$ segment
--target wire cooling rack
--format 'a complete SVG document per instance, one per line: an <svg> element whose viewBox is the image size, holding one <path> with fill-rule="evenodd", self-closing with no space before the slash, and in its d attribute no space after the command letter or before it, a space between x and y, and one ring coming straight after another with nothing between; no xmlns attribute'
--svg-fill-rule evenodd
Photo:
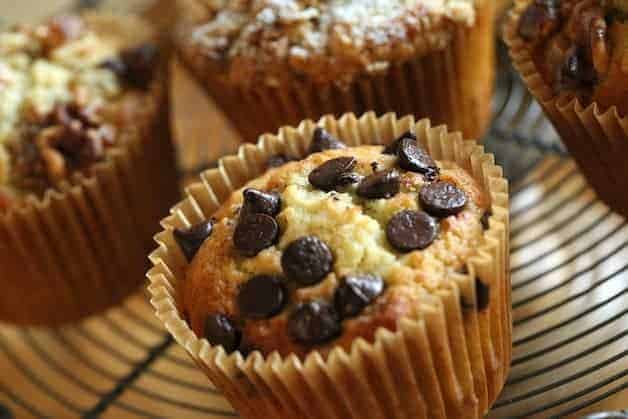
<svg viewBox="0 0 628 419"><path fill-rule="evenodd" d="M512 371L505 389L489 416L493 418L578 416L586 412L611 408L615 410L628 406L628 223L599 202L560 144L537 104L532 100L511 70L502 49L498 86L495 101L495 120L485 140L486 147L495 154L512 183L512 259L514 346ZM54 330L14 328L0 325L0 419L31 417L140 418L229 418L238 416L163 329L143 295L136 295L119 307L77 325ZM186 175L194 175L199 163L187 161L182 169Z"/></svg>

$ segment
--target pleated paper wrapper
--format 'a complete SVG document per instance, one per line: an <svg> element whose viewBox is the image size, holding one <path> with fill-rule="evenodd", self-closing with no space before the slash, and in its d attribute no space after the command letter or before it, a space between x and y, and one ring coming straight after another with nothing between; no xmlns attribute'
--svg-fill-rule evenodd
<svg viewBox="0 0 628 419"><path fill-rule="evenodd" d="M491 115L491 101L495 71L494 30L495 0L479 0L476 13L476 23L472 28L459 23L454 29L453 39L444 48L398 65L393 65L382 75L362 75L347 86L339 86L333 83L320 84L307 81L286 83L278 87L267 87L257 83L249 88L230 85L222 81L215 70L210 70L206 57L199 49L189 45L183 39L179 43L179 55L186 66L237 128L244 140L253 142L260 135L267 132L276 132L282 125L295 125L305 119L317 119L327 114L339 116L347 112L359 114L372 110L379 114L394 112L400 115L414 115L418 118L428 117L437 124L446 124L453 130L461 130L466 138L480 138L488 126Z"/></svg>
<svg viewBox="0 0 628 419"><path fill-rule="evenodd" d="M368 113L358 119L351 113L337 119L327 115L318 122L304 121L297 128L283 127L277 135L263 135L257 145L243 145L237 154L221 159L217 168L202 173L202 181L187 188L187 198L171 210L171 215L161 222L165 230L155 237L160 246L150 257L154 267L149 271L151 302L165 327L244 418L481 418L497 397L507 377L511 356L511 311L510 306L508 185L494 159L473 141L463 141L460 134L450 134L444 126L431 128L428 119L415 122L413 117L397 119L393 113L377 118L374 113ZM397 331L379 330L372 344L358 338L347 353L338 346L325 357L315 350L302 360L293 355L283 358L275 352L266 357L256 351L243 360L239 352L229 355L220 347L212 347L207 340L197 338L181 315L176 300L177 282L184 279L187 262L173 238L172 229L189 226L209 218L233 191L263 173L267 158L278 153L303 157L316 125L322 126L352 146L364 144L386 144L408 130L415 131L419 140L435 159L454 161L471 172L489 192L492 208L490 225L476 254L468 263L468 274L455 274L447 289L425 297L418 318L400 320ZM474 309L476 276L490 286L490 303L485 310Z"/></svg>
<svg viewBox="0 0 628 419"><path fill-rule="evenodd" d="M48 190L43 198L30 197L0 216L0 321L23 325L54 326L74 321L99 312L120 302L143 283L148 262L146 256L154 246L152 237L159 229L155 226L178 197L177 175L173 148L170 136L167 83L165 69L151 87L152 103L143 110L142 119L135 123L137 130L125 137L125 144L110 151L106 159L94 165L89 175L76 175L56 190ZM89 19L108 28L123 28L131 22L137 35L137 19L95 15L90 15Z"/></svg>
<svg viewBox="0 0 628 419"><path fill-rule="evenodd" d="M515 69L519 72L527 87L542 107L587 180L602 200L614 210L628 217L628 194L622 192L628 190L628 166L625 161L628 151L628 117L620 117L616 107L605 108L594 102L586 106L568 93L556 93L544 80L533 61L531 49L518 35L518 19L530 2L518 0L504 28L504 35Z"/></svg>

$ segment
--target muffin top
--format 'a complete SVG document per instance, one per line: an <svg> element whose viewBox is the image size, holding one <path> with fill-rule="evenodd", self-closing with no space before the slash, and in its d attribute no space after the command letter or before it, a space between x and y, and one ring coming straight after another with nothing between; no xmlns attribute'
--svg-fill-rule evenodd
<svg viewBox="0 0 628 419"><path fill-rule="evenodd" d="M529 4L520 17L518 28L518 34L532 49L534 61L543 79L558 94L565 93L576 97L586 105L596 101L604 110L615 105L622 116L628 113L628 32L628 0L535 0Z"/></svg>
<svg viewBox="0 0 628 419"><path fill-rule="evenodd" d="M471 26L475 20L474 0L206 0L187 0L188 18L183 21L181 38L183 58L196 59L223 76L224 82L239 85L254 85L260 82L270 86L277 86L286 81L309 81L315 83L335 82L340 84L350 82L359 74L385 72L390 64L404 61L427 52L443 48L451 38L455 22Z"/></svg>
<svg viewBox="0 0 628 419"><path fill-rule="evenodd" d="M18 204L25 197L32 194L39 196L69 180L77 173L86 173L93 164L104 159L109 149L122 145L136 135L155 108L152 98L156 88L152 83L157 67L158 49L152 41L153 33L142 21L129 17L64 15L35 26L21 25L0 33L0 212Z"/></svg>
<svg viewBox="0 0 628 419"><path fill-rule="evenodd" d="M465 273L468 259L476 255L488 225L490 199L480 184L466 169L451 161L434 161L409 132L389 146L364 146L349 148L319 128L314 135L309 157L273 168L234 193L209 220L186 229L176 229L173 236L190 262L178 293L181 311L197 335L225 348L226 352L259 350L265 355L275 351L284 356L293 353L303 358L313 349L325 354L338 345L348 350L356 338L373 341L377 328L396 329L399 319L416 317L419 305L436 292L451 285L455 273ZM476 303L481 310L488 303L485 299Z"/></svg>

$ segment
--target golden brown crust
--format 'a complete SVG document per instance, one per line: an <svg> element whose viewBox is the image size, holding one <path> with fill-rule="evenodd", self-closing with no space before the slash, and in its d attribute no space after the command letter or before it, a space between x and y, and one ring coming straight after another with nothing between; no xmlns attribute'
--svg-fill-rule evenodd
<svg viewBox="0 0 628 419"><path fill-rule="evenodd" d="M389 67L443 48L451 41L457 26L472 26L475 20L475 0L402 1L396 0L384 0L361 2L294 0L282 2L263 1L259 2L202 2L190 0L183 6L183 17L178 36L179 51L186 62L203 73L212 73L224 83L231 86L248 87L262 84L272 87L306 81L317 84L335 83L345 85L364 74L372 76L385 73Z"/></svg>
<svg viewBox="0 0 628 419"><path fill-rule="evenodd" d="M367 241L361 236L377 237L391 217L400 210L418 208L417 192L426 183L422 175L407 172L402 175L402 192L389 200L361 201L353 206L345 194L310 191L307 185L295 193L295 184L300 185L309 172L324 162L340 156L354 156L358 161L356 171L364 176L372 173L371 163L376 161L381 168L394 166L397 158L382 154L380 146L365 146L341 150L332 150L312 155L305 160L289 163L277 169L272 169L246 186L268 191L280 191L285 204L277 218L283 233L278 245L266 249L254 258L244 258L234 247L232 238L242 200L242 189L235 191L214 214L215 223L212 235L204 244L188 268L185 280L180 282L179 303L192 328L199 336L203 336L205 320L208 314L221 313L243 322L245 342L267 354L276 351L283 355L293 353L304 357L312 348L324 353L338 345L348 350L358 336L372 342L376 331L380 326L394 331L400 319L413 317L417 306L427 295L448 285L450 273L463 267L469 259L477 254L477 245L482 237L481 219L489 204L489 198L479 185L465 170L449 162L438 162L441 169L441 180L453 183L466 193L469 202L462 213L441 220L439 238L426 250L404 254L394 251L386 241ZM291 286L289 307L269 320L242 320L235 301L241 284L256 274L282 275L281 254L288 243L306 232L312 232L327 242L336 256L334 270L317 286L295 289ZM292 340L286 330L287 317L294 304L320 299L330 300L341 276L369 267L380 270L387 285L384 294L358 316L344 321L342 335L329 343L314 347L303 345ZM326 219L324 226L319 225L315 214L296 216L306 206ZM351 252L344 246L358 246L362 252L357 262L345 255ZM300 197L307 205L302 208L294 196ZM348 205L339 210L339 203Z"/></svg>

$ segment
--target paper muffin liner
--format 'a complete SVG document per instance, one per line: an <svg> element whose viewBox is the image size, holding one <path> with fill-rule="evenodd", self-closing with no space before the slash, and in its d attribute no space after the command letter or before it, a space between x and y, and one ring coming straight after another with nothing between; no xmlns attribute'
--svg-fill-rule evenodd
<svg viewBox="0 0 628 419"><path fill-rule="evenodd" d="M151 88L152 104L146 108L155 110L142 113L143 120L136 121L137 132L126 137L124 145L110 150L105 160L94 165L88 175L76 174L57 189L49 189L42 198L28 197L0 216L0 321L21 325L54 326L77 320L101 311L120 302L144 282L148 261L146 256L155 245L151 238L159 229L155 226L179 196L174 151L170 136L167 82L167 74L165 68ZM97 19L99 15L92 15L89 19Z"/></svg>
<svg viewBox="0 0 628 419"><path fill-rule="evenodd" d="M494 21L496 6L494 0L481 0L478 7L476 24L471 28L459 23L455 28L453 38L444 49L426 54L399 65L393 65L382 75L363 75L347 86L339 86L333 83L323 84L303 81L272 87L257 85L247 88L228 85L217 76L215 70L208 70L207 59L199 50L180 45L179 54L183 62L233 123L246 141L253 141L264 132L276 132L282 125L295 125L305 119L317 119L326 114L339 116L346 112L360 114L373 110L379 115L388 112L419 117L428 117L436 124L447 124L451 129L463 131L465 138L481 138L491 119L491 101L494 79Z"/></svg>
<svg viewBox="0 0 628 419"><path fill-rule="evenodd" d="M257 145L247 144L240 147L238 154L221 159L217 169L208 170L201 175L202 181L191 185L187 190L187 198L171 210L171 215L162 221L163 231L155 237L160 246L150 257L154 266L148 273L151 302L165 327L244 418L447 418L452 417L481 418L497 397L508 373L511 356L511 305L510 301L508 185L493 157L472 141L464 141L460 134L450 134L444 126L431 128L429 120L415 121L411 115L398 120L391 112L379 118L371 111L358 119L354 114L347 114L339 119L326 115L318 123L350 145L385 144L412 128L434 159L455 161L470 172L487 190L491 200L492 216L477 253L468 263L468 274L452 273L450 284L433 295L426 295L417 318L400 320L397 331L378 330L373 344L357 338L348 352L338 346L325 356L314 350L304 360L294 356L282 357L275 352L266 357L256 351L244 359L239 352L229 355L219 346L212 347L207 340L198 338L179 312L176 295L178 281L183 280L188 263L173 238L173 229L186 227L209 218L233 192L264 172L267 158L278 153L303 156L317 124L308 120L295 127L282 127L277 135L262 135ZM484 311L475 309L477 277L490 286L490 304Z"/></svg>
<svg viewBox="0 0 628 419"><path fill-rule="evenodd" d="M567 93L556 93L545 81L537 69L529 47L518 35L518 19L530 2L517 0L504 29L504 37L509 49L513 64L531 93L538 101L586 178L601 199L614 210L628 217L628 195L622 192L628 189L628 169L623 158L628 154L628 117L621 117L616 107L605 108L595 102L585 107L578 99Z"/></svg>

